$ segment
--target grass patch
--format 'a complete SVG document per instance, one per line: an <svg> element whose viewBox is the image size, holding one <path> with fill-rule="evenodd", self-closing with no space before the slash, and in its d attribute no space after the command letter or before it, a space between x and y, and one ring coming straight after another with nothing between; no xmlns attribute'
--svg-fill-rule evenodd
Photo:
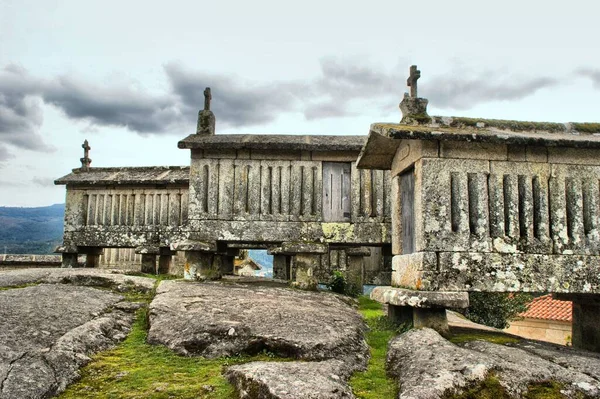
<svg viewBox="0 0 600 399"><path fill-rule="evenodd" d="M355 373L350 380L349 383L356 397L364 399L390 399L398 397L398 390L396 381L386 375L385 366L386 354L388 342L399 333L399 327L387 321L383 313L381 304L368 298L367 296L362 296L358 298L359 304L359 310L365 319L369 329L366 335L367 342L370 347L370 351L371 357L366 371Z"/></svg>
<svg viewBox="0 0 600 399"><path fill-rule="evenodd" d="M253 361L279 361L272 353L264 352L256 356L239 356L227 358L207 359L200 357L183 357L161 345L150 345L146 343L148 327L148 310L147 306L155 294L155 290L148 292L131 291L123 294L131 301L145 302L146 306L137 311L136 318L129 336L114 349L93 355L91 362L81 370L81 379L67 388L59 397L63 399L96 398L183 398L230 399L236 397L233 386L223 377L222 373L227 366Z"/></svg>
<svg viewBox="0 0 600 399"><path fill-rule="evenodd" d="M456 328L452 328L452 335L449 339L449 341L455 344L462 344L477 340L482 340L503 345L511 343L516 343L520 342L520 339L510 335L498 332L479 330Z"/></svg>
<svg viewBox="0 0 600 399"><path fill-rule="evenodd" d="M0 291L5 291L13 289L17 289L30 287L39 285L41 283L37 282L33 282L35 283L29 283L20 285L8 286L4 287L0 287Z"/></svg>

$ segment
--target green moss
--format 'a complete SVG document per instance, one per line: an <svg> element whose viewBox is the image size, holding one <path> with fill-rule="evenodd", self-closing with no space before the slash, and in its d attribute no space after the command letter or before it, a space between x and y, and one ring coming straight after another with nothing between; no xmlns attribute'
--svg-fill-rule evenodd
<svg viewBox="0 0 600 399"><path fill-rule="evenodd" d="M600 133L600 123L573 123L571 124L574 130L581 133Z"/></svg>
<svg viewBox="0 0 600 399"><path fill-rule="evenodd" d="M369 329L366 335L367 342L370 347L371 357L366 371L355 373L350 380L349 383L356 397L366 399L377 399L396 398L398 395L397 383L386 375L385 364L387 348L388 343L398 332L397 326L390 324L384 316L381 304L371 300L365 296L358 297L359 303L359 310L365 319Z"/></svg>
<svg viewBox="0 0 600 399"><path fill-rule="evenodd" d="M462 344L477 340L481 340L503 345L511 343L516 343L520 342L520 338L499 332L480 330L476 330L464 328L453 328L451 332L453 334L449 339L450 342L457 344Z"/></svg>
<svg viewBox="0 0 600 399"><path fill-rule="evenodd" d="M38 285L41 284L36 282L37 283L30 283L19 285L3 287L0 287L0 291L2 291L14 289L25 288Z"/></svg>
<svg viewBox="0 0 600 399"><path fill-rule="evenodd" d="M466 389L459 393L452 391L445 392L442 396L443 399L510 399L510 397L504 388L500 383L497 377L494 373L489 373L483 381Z"/></svg>
<svg viewBox="0 0 600 399"><path fill-rule="evenodd" d="M448 126L455 127L470 127L477 128L478 123L483 123L485 128L493 127L504 130L517 131L533 131L556 132L563 132L566 130L565 125L561 123L543 122L518 121L512 120L483 119L478 118L452 117L452 121Z"/></svg>

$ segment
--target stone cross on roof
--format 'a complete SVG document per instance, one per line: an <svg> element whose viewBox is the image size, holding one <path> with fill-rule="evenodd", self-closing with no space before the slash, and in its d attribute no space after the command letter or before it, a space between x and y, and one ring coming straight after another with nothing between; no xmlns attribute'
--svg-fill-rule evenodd
<svg viewBox="0 0 600 399"><path fill-rule="evenodd" d="M81 164L81 168L86 170L89 169L92 161L89 157L89 150L90 152L91 148L89 145L87 138L82 145L82 147L84 150L84 157L80 158Z"/></svg>
<svg viewBox="0 0 600 399"><path fill-rule="evenodd" d="M417 81L420 77L421 75L421 71L417 70L417 66L413 64L410 68L410 75L408 79L407 80L407 85L411 88L410 91L410 97L415 98L417 98Z"/></svg>
<svg viewBox="0 0 600 399"><path fill-rule="evenodd" d="M210 110L210 102L212 98L211 94L211 90L210 87L206 87L204 91L205 102L204 103L204 110Z"/></svg>

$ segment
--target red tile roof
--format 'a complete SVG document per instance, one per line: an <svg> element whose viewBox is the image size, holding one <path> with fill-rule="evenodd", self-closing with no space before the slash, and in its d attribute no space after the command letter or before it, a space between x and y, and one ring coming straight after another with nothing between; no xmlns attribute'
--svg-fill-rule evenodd
<svg viewBox="0 0 600 399"><path fill-rule="evenodd" d="M572 322L572 302L553 299L551 293L543 296L535 298L533 300L528 306L528 310L520 314L521 317L548 320L565 321Z"/></svg>

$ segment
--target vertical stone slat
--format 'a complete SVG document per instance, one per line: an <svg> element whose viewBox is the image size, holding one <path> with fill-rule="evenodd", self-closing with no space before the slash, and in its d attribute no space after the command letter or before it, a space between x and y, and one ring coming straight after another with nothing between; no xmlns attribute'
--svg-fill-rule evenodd
<svg viewBox="0 0 600 399"><path fill-rule="evenodd" d="M519 237L519 223L518 219L519 213L519 202L518 179L517 175L504 175L503 180L504 211L505 236L518 240Z"/></svg>
<svg viewBox="0 0 600 399"><path fill-rule="evenodd" d="M150 226L154 224L153 221L153 211L154 201L153 203L154 195L152 194L147 194L149 193L145 194L146 199L145 200L145 215L144 219L145 219L144 223L146 226Z"/></svg>
<svg viewBox="0 0 600 399"><path fill-rule="evenodd" d="M260 182L261 188L260 214L265 215L273 215L273 202L272 198L273 188L273 168L263 163L261 165L261 175Z"/></svg>
<svg viewBox="0 0 600 399"><path fill-rule="evenodd" d="M592 178L588 178L583 180L583 207L584 229L587 238L591 244L597 245L599 240L598 229L598 219L599 211L598 207L599 193L599 183L598 179Z"/></svg>
<svg viewBox="0 0 600 399"><path fill-rule="evenodd" d="M126 226L127 224L127 194L126 194L122 192L120 193L119 202L119 221L118 225L121 226Z"/></svg>
<svg viewBox="0 0 600 399"><path fill-rule="evenodd" d="M131 227L134 223L135 207L135 199L136 195L134 194L128 194L127 197L127 225Z"/></svg>
<svg viewBox="0 0 600 399"><path fill-rule="evenodd" d="M113 219L112 213L113 211L113 194L107 194L106 197L104 206L105 210L105 218L104 220L106 225L112 225Z"/></svg>
<svg viewBox="0 0 600 399"><path fill-rule="evenodd" d="M373 207L374 215L379 220L383 219L385 206L384 203L384 171L380 170L374 170L373 192L374 196Z"/></svg>
<svg viewBox="0 0 600 399"><path fill-rule="evenodd" d="M567 217L567 223L568 235L574 245L581 245L584 234L583 209L582 181L578 178L566 178L566 195Z"/></svg>
<svg viewBox="0 0 600 399"><path fill-rule="evenodd" d="M112 213L112 221L111 225L116 226L118 226L120 222L120 214L119 214L121 197L119 193L115 193L113 196Z"/></svg>
<svg viewBox="0 0 600 399"><path fill-rule="evenodd" d="M351 165L351 218L353 222L359 221L361 214L361 170L357 169L356 162L352 162Z"/></svg>
<svg viewBox="0 0 600 399"><path fill-rule="evenodd" d="M253 219L255 220L259 218L261 206L261 169L259 161L250 161L248 167L247 197L247 201L246 208L249 215L254 215Z"/></svg>
<svg viewBox="0 0 600 399"><path fill-rule="evenodd" d="M469 219L468 183L467 174L463 172L450 172L451 204L451 221L452 231L459 234L468 236L470 232Z"/></svg>
<svg viewBox="0 0 600 399"><path fill-rule="evenodd" d="M180 225L180 195L177 190L170 190L169 194L168 225L174 227Z"/></svg>
<svg viewBox="0 0 600 399"><path fill-rule="evenodd" d="M153 205L154 203L153 212L153 225L155 226L159 226L160 224L161 204L161 196L158 192L154 194Z"/></svg>
<svg viewBox="0 0 600 399"><path fill-rule="evenodd" d="M402 225L401 221L402 215L402 211L400 181L400 175L393 176L391 183L391 202L392 206L391 215L391 222L394 227L392 230L392 252L394 255L398 255L402 254Z"/></svg>
<svg viewBox="0 0 600 399"><path fill-rule="evenodd" d="M104 225L104 208L105 204L104 201L105 194L98 194L97 197L96 218L96 224L100 226Z"/></svg>
<svg viewBox="0 0 600 399"><path fill-rule="evenodd" d="M392 202L391 192L392 188L391 171L385 170L383 173L383 194L384 198L383 203L384 207L383 211L383 215L384 219L391 218Z"/></svg>
<svg viewBox="0 0 600 399"><path fill-rule="evenodd" d="M312 179L313 187L313 220L321 221L322 219L323 192L322 179L322 163L320 162L317 163L313 162L312 170L313 180Z"/></svg>
<svg viewBox="0 0 600 399"><path fill-rule="evenodd" d="M534 220L534 237L540 240L545 241L549 239L549 220L548 197L548 180L539 176L534 176L532 183L533 206Z"/></svg>
<svg viewBox="0 0 600 399"><path fill-rule="evenodd" d="M302 178L303 186L301 191L303 204L302 207L302 216L309 217L314 215L315 206L314 202L315 198L314 187L314 176L313 169L309 166L304 166L302 171L303 175Z"/></svg>
<svg viewBox="0 0 600 399"><path fill-rule="evenodd" d="M89 194L84 194L82 197L82 202L80 210L82 217L83 221L83 225L85 226L89 225L88 213L89 203ZM67 196L71 193L67 192Z"/></svg>
<svg viewBox="0 0 600 399"><path fill-rule="evenodd" d="M480 238L489 237L489 212L488 205L489 201L488 196L487 178L486 174L480 173L470 173L467 175L468 191L469 213L469 220L470 232Z"/></svg>
<svg viewBox="0 0 600 399"><path fill-rule="evenodd" d="M533 200L532 189L532 180L530 176L526 175L518 175L518 188L519 200L518 204L519 220L519 233L520 237L530 239L534 236Z"/></svg>
<svg viewBox="0 0 600 399"><path fill-rule="evenodd" d="M303 204L302 202L303 178L303 172L304 166L294 162L291 166L290 185L291 196L290 201L290 216L296 218L301 215L302 208Z"/></svg>
<svg viewBox="0 0 600 399"><path fill-rule="evenodd" d="M214 172L210 175L215 178L210 182L214 183L216 200L218 205L217 210L220 219L228 220L232 217L234 200L235 186L235 176L233 160L225 160L221 159L216 167Z"/></svg>
<svg viewBox="0 0 600 399"><path fill-rule="evenodd" d="M188 211L189 195L189 191L187 190L181 190L181 208L180 206L181 212L181 225L187 224L188 220Z"/></svg>
<svg viewBox="0 0 600 399"><path fill-rule="evenodd" d="M504 205L503 182L503 175L490 174L488 178L489 215L490 227L490 236L495 238L505 237L504 214Z"/></svg>
<svg viewBox="0 0 600 399"><path fill-rule="evenodd" d="M142 191L142 193L138 193L134 195L134 225L139 226L144 225L145 213L145 196Z"/></svg>
<svg viewBox="0 0 600 399"><path fill-rule="evenodd" d="M289 220L289 216L291 212L290 207L291 183L291 164L288 162L284 162L279 170L281 182L280 201L280 214L284 216L284 220Z"/></svg>
<svg viewBox="0 0 600 399"><path fill-rule="evenodd" d="M97 195L95 194L91 194L89 195L88 208L88 215L87 217L88 225L92 226L96 225L96 209Z"/></svg>
<svg viewBox="0 0 600 399"><path fill-rule="evenodd" d="M569 242L569 237L567 227L566 199L565 182L564 178L555 177L551 177L549 182L550 204L550 225L551 235L554 246L554 252L560 254Z"/></svg>
<svg viewBox="0 0 600 399"><path fill-rule="evenodd" d="M373 170L369 169L361 170L362 178L362 185L361 189L362 193L361 200L361 215L367 218L371 217L373 213L373 201L374 197L373 186Z"/></svg>
<svg viewBox="0 0 600 399"><path fill-rule="evenodd" d="M233 204L233 211L234 215L244 215L246 211L248 188L248 168L246 164L236 161L234 164L234 174L235 184Z"/></svg>
<svg viewBox="0 0 600 399"><path fill-rule="evenodd" d="M163 193L159 196L161 197L160 202L161 202L160 217L160 225L162 226L166 226L170 223L168 223L169 213L169 207L170 195L167 193Z"/></svg>

